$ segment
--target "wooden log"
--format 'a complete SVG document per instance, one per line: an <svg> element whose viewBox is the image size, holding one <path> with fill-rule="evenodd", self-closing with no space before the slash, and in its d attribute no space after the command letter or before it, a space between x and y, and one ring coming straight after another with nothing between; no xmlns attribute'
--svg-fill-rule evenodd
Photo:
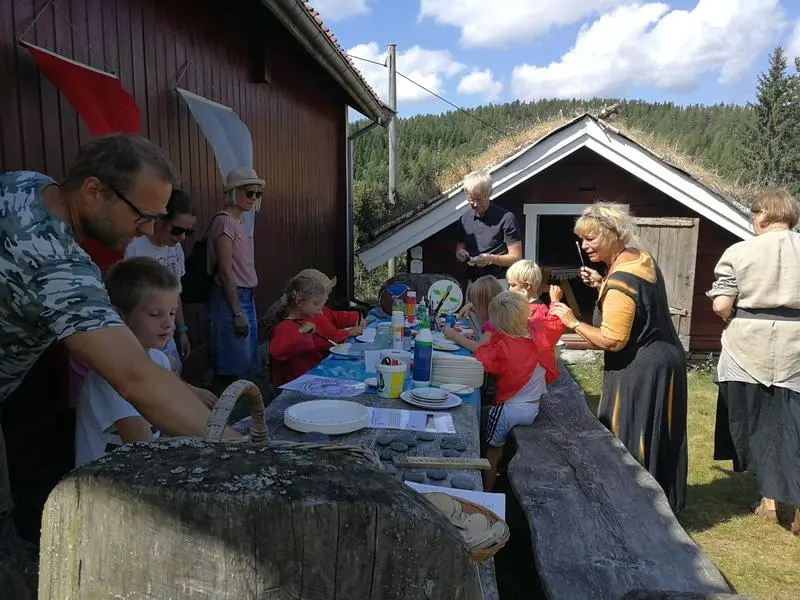
<svg viewBox="0 0 800 600"><path fill-rule="evenodd" d="M732 591L721 573L684 530L670 509L665 495L654 479L589 411L582 391L562 365L560 379L549 388L536 421L531 427L515 427L511 434L518 450L509 463L507 472L509 483L529 522L533 549L540 580L549 600L581 598L619 598L632 590L672 590L702 594L728 593Z"/></svg>
<svg viewBox="0 0 800 600"><path fill-rule="evenodd" d="M20 538L0 538L0 600L35 600L37 596L38 576L38 550L36 546Z"/></svg>
<svg viewBox="0 0 800 600"><path fill-rule="evenodd" d="M686 592L663 591L649 590L632 590L624 595L618 600L753 600L753 598L746 596L731 594L709 594Z"/></svg>
<svg viewBox="0 0 800 600"><path fill-rule="evenodd" d="M345 451L294 446L236 444L177 439L130 445L67 476L48 498L43 521L40 584L40 600L123 598L245 600L271 598L314 599L476 599L481 597L475 568L457 530L423 498L369 462Z"/></svg>

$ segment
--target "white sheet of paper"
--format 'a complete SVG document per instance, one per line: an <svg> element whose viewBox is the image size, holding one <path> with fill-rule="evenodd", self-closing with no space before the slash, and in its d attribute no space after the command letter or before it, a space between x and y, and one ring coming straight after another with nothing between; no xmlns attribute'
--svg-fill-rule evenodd
<svg viewBox="0 0 800 600"><path fill-rule="evenodd" d="M368 373L376 373L376 366L380 360L380 356L381 350L367 350L364 352L365 370Z"/></svg>
<svg viewBox="0 0 800 600"><path fill-rule="evenodd" d="M369 407L370 416L369 427L381 429L396 429L418 431L426 431L434 433L456 433L452 415L413 410L391 409Z"/></svg>
<svg viewBox="0 0 800 600"><path fill-rule="evenodd" d="M464 499L484 507L493 512L502 519L505 520L505 495L498 493L490 493L471 490L463 490L454 488L415 483L409 481L405 481L406 485L421 493L426 492L438 492L445 493L458 498Z"/></svg>

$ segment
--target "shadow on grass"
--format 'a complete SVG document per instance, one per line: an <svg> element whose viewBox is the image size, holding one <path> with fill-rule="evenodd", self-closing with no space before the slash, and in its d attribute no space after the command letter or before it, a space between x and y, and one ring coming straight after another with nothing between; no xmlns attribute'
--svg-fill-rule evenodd
<svg viewBox="0 0 800 600"><path fill-rule="evenodd" d="M714 478L710 481L699 484L690 484L688 488L687 507L678 516L681 523L687 530L704 531L731 519L752 514L752 505L760 500L757 477L749 473L738 473L715 464L711 469L715 474Z"/></svg>

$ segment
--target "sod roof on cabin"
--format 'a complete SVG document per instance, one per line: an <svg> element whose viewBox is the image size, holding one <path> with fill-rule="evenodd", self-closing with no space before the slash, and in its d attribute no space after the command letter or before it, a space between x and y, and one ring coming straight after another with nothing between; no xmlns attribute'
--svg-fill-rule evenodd
<svg viewBox="0 0 800 600"><path fill-rule="evenodd" d="M678 148L676 144L668 142L654 134L627 126L623 120L606 121L588 114L583 114L575 118L557 117L542 121L517 134L504 138L479 154L465 159L440 175L437 180L442 193L393 218L377 229L364 235L361 241L365 245L370 244L383 237L412 219L424 214L445 200L459 188L465 175L476 169L491 169L514 155L531 148L557 132L589 117L602 126L607 127L645 150L667 165L679 171L687 177L705 187L712 193L741 213L748 214L750 204L760 190L756 185L732 181L721 176Z"/></svg>

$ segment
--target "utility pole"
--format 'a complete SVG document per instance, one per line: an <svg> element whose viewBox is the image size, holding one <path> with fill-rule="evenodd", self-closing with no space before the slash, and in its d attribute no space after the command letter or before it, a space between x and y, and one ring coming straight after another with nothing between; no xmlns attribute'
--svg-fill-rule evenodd
<svg viewBox="0 0 800 600"><path fill-rule="evenodd" d="M396 126L397 99L396 86L396 44L390 43L388 47L389 91L389 106L394 112L388 126L389 174L388 201L390 206L395 205L397 180L397 149ZM391 279L395 274L395 258L393 257L388 262L388 275Z"/></svg>

